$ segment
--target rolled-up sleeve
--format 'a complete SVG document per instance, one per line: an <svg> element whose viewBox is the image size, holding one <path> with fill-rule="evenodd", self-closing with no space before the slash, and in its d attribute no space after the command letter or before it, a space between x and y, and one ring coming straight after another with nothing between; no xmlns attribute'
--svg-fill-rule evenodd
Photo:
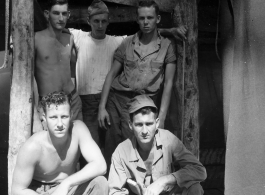
<svg viewBox="0 0 265 195"><path fill-rule="evenodd" d="M127 39L124 39L121 44L116 50L114 54L114 59L118 61L123 64L124 60L125 53L126 49L125 40Z"/></svg>
<svg viewBox="0 0 265 195"><path fill-rule="evenodd" d="M112 162L111 166L108 180L110 189L109 195L128 195L129 193L129 191L125 188L124 187L126 183L127 179L126 173L122 163L121 160L119 153L116 148L116 150L112 156Z"/></svg>
<svg viewBox="0 0 265 195"><path fill-rule="evenodd" d="M175 177L179 186L182 187L188 188L192 185L194 184L205 180L207 176L205 167L203 166L191 152L187 150L183 144L179 139L175 138L174 138L172 146L173 154L174 161L172 162L176 165L180 167L180 168L177 172L172 173Z"/></svg>

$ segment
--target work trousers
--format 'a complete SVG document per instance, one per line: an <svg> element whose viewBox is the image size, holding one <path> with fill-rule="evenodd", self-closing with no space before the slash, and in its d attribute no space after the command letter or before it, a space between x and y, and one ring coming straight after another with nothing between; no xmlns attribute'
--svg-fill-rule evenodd
<svg viewBox="0 0 265 195"><path fill-rule="evenodd" d="M108 195L109 189L108 187L108 183L105 177L102 176L98 176L92 180L84 183L83 184L71 187L68 192L67 195ZM49 195L53 193L60 184L58 183L47 184L34 180L32 180L31 185L30 183L29 189L33 190L39 194L44 195Z"/></svg>

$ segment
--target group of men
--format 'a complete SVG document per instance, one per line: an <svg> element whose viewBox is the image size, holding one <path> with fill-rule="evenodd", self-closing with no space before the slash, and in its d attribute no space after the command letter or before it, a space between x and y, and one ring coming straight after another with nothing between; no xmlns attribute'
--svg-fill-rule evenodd
<svg viewBox="0 0 265 195"><path fill-rule="evenodd" d="M137 10L137 21L140 31L131 36L110 36L105 34L109 21L109 11L105 3L99 0L94 0L88 8L88 16L87 21L91 28L91 33L73 29L67 30L65 26L70 14L67 0L49 0L48 8L43 12L48 24L47 29L36 33L35 38L35 77L37 84L39 96L38 111L46 130L36 133L24 143L19 152L13 178L12 191L13 195L47 194L55 195L80 194L136 194L143 195L174 194L204 194L199 183L206 178L206 171L202 164L186 149L178 138L168 131L163 129L171 95L171 90L176 67L176 56L172 42L160 34L172 34L172 30L158 30L157 25L160 21L159 9L156 3L150 0L140 1ZM180 27L174 30L174 36L185 38L186 28ZM77 164L81 154L86 163L77 171ZM71 81L71 66L75 66L76 84ZM100 129L106 129L105 142L101 140ZM104 144L104 156L100 151ZM109 172L107 179L103 175Z"/></svg>

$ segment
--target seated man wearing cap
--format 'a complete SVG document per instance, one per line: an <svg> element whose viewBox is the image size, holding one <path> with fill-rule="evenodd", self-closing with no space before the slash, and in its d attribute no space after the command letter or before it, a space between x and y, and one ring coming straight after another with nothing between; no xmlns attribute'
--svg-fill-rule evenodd
<svg viewBox="0 0 265 195"><path fill-rule="evenodd" d="M43 131L36 133L28 139L20 149L14 171L12 186L12 195L36 195L40 194L45 195L108 195L108 184L106 178L102 176L106 171L106 163L97 144L93 140L85 124L79 120L72 120L72 113L68 96L63 92L53 92L43 97L41 101L43 108L46 122L48 127L48 131ZM81 153L87 162L86 166L81 170L76 172L76 166Z"/></svg>
<svg viewBox="0 0 265 195"><path fill-rule="evenodd" d="M194 155L189 152L178 138L170 132L166 130L158 128L159 124L159 118L157 118L157 108L151 98L145 95L139 95L132 99L128 103L128 111L130 116L129 127L133 133L132 137L119 144L112 156L112 162L109 177L110 195L129 194L149 195L168 194L199 195L203 194L203 190L199 182L200 182L206 179L206 171L203 165L198 161Z"/></svg>

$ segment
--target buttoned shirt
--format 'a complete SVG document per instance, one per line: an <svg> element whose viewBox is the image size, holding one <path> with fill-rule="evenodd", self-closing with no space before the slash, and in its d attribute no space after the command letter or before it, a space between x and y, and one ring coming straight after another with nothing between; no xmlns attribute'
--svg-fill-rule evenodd
<svg viewBox="0 0 265 195"><path fill-rule="evenodd" d="M157 40L152 42L148 47L148 52L144 51L141 43L139 39L141 35L141 32L139 32L134 35L127 37L118 48L113 57L123 65L123 71L119 76L115 78L111 87L119 91L133 91L138 92L141 94L145 93L148 94L153 94L157 93L160 88L160 86L164 79L165 65L169 63L175 63L176 59L175 51L170 40L163 37L158 33Z"/></svg>
<svg viewBox="0 0 265 195"><path fill-rule="evenodd" d="M90 32L86 32L81 30L71 29L70 28L70 32L74 35L74 41L77 51L76 76L77 84L77 88L79 95L97 94L102 92L103 85L106 77L111 67L113 60L113 56L115 51L124 39L127 36L112 36L108 35L103 39L95 39L92 37Z"/></svg>
<svg viewBox="0 0 265 195"><path fill-rule="evenodd" d="M191 152L187 150L180 140L173 134L166 130L158 129L155 135L155 145L153 150L154 156L152 167L152 178L154 182L161 177L171 174L175 177L178 185L182 188L188 188L192 185L199 182L205 180L206 176L206 171L204 167ZM128 189L125 188L126 180L131 179L138 182L138 183L143 184L146 176L146 168L144 163L138 152L137 147L137 142L134 136L118 145L112 157L112 162L108 180L110 188L110 195L129 194ZM169 185L168 188L164 191L168 191L172 189Z"/></svg>

